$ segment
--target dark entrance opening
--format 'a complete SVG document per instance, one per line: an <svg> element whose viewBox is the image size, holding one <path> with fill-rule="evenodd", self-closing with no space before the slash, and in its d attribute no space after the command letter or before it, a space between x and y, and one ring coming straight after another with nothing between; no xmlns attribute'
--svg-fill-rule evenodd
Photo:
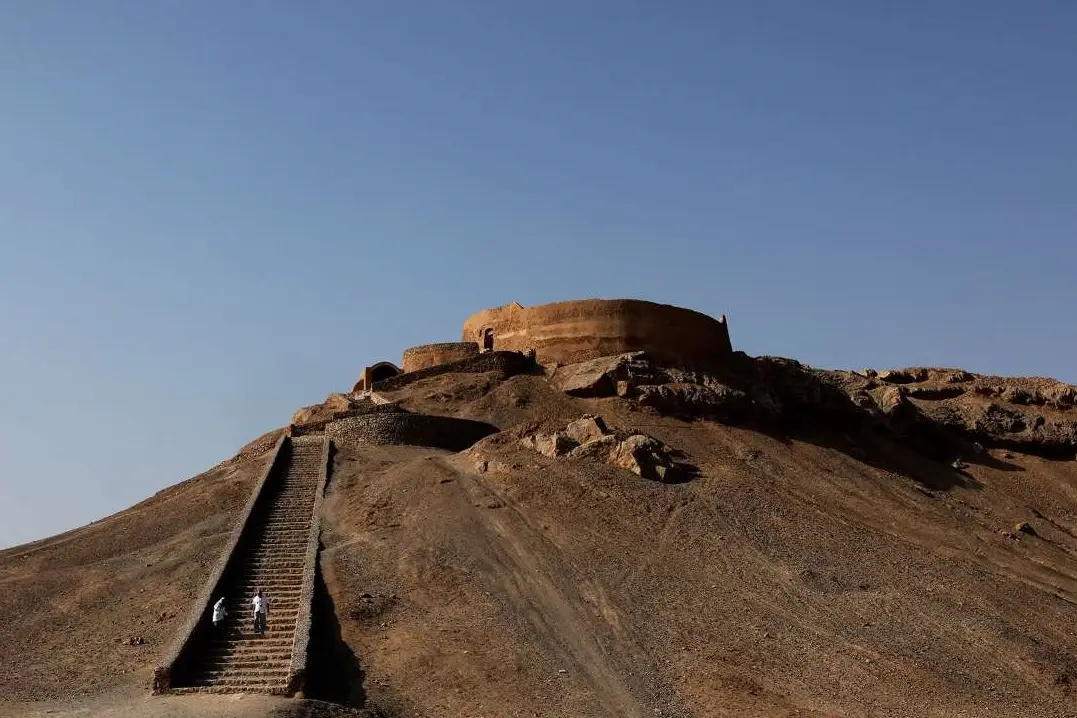
<svg viewBox="0 0 1077 718"><path fill-rule="evenodd" d="M400 372L395 366L387 362L383 362L372 367L370 373L370 380L371 384L397 376Z"/></svg>
<svg viewBox="0 0 1077 718"><path fill-rule="evenodd" d="M494 334L492 328L485 328L482 333L482 351L492 351L494 347Z"/></svg>

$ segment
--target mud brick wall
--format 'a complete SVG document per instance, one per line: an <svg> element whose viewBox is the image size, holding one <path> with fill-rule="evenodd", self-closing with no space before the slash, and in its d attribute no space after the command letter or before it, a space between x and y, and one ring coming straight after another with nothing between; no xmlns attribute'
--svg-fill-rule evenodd
<svg viewBox="0 0 1077 718"><path fill-rule="evenodd" d="M479 354L479 346L473 342L449 342L423 345L410 348L404 351L402 363L403 372L413 372L440 365L447 364L470 358Z"/></svg>
<svg viewBox="0 0 1077 718"><path fill-rule="evenodd" d="M462 341L481 342L487 330L493 334L493 349L526 352L534 349L538 362L564 364L637 351L646 351L668 366L705 366L719 361L733 352L724 315L717 319L693 310L634 299L592 299L526 307L515 303L475 314L465 322Z"/></svg>

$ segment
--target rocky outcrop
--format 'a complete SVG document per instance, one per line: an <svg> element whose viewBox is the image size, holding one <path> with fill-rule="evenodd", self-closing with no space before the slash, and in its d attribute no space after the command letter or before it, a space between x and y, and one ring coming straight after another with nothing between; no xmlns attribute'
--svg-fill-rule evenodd
<svg viewBox="0 0 1077 718"><path fill-rule="evenodd" d="M680 475L681 470L674 458L673 452L660 441L644 434L611 430L599 416L585 415L558 431L530 434L520 440L521 445L550 457L565 457L569 459L597 461L628 470L642 477L662 481L672 481Z"/></svg>
<svg viewBox="0 0 1077 718"><path fill-rule="evenodd" d="M850 398L861 410L899 432L996 448L1009 449L1055 458L1072 459L1077 451L1077 387L1046 378L1008 378L972 374L959 369L915 367L881 372L876 376L840 371L814 372L818 377Z"/></svg>
<svg viewBox="0 0 1077 718"><path fill-rule="evenodd" d="M300 408L294 413L291 420L291 424L308 424L323 419L330 419L344 414L350 410L361 406L361 402L355 399L352 395L341 393L332 393L323 403Z"/></svg>
<svg viewBox="0 0 1077 718"><path fill-rule="evenodd" d="M1077 387L1044 378L1015 379L977 375L959 369L919 367L881 371L867 370L859 372L817 370L790 359L774 357L751 357L736 351L719 367L705 373L658 366L643 353L625 354L558 368L551 378L552 384L573 395L593 397L621 396L639 407L686 419L709 419L783 430L830 428L851 431L868 428L888 433L928 453L941 455L976 444L1071 460L1077 451Z"/></svg>
<svg viewBox="0 0 1077 718"><path fill-rule="evenodd" d="M665 381L666 373L654 366L643 351L619 355L605 357L558 367L550 378L551 384L565 393L579 397L595 397L610 396L626 391L628 384L651 383ZM620 392L617 387L621 384Z"/></svg>

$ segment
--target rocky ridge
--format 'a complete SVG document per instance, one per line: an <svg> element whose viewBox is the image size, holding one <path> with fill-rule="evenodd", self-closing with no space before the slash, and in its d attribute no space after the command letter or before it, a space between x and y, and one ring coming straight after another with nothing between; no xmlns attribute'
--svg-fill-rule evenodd
<svg viewBox="0 0 1077 718"><path fill-rule="evenodd" d="M866 370L859 372L815 369L794 360L775 357L750 357L740 352L709 372L688 371L656 365L643 352L603 358L555 369L549 377L552 385L575 397L621 397L641 408L649 408L663 415L691 419L706 418L761 428L808 429L822 421L850 431L873 431L892 434L929 453L943 454L972 451L974 445L1019 451L1051 458L1073 459L1077 450L1077 387L1046 378L1007 378L972 374L963 370L920 367L885 371Z"/></svg>

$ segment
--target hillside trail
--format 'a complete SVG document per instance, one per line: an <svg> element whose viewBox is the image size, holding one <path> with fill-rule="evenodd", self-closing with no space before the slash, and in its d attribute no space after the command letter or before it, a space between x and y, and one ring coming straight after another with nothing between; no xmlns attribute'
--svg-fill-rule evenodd
<svg viewBox="0 0 1077 718"><path fill-rule="evenodd" d="M573 568L564 562L555 545L536 527L526 513L506 501L489 482L470 472L461 472L443 457L437 457L434 463L457 476L457 483L464 497L472 506L488 504L492 496L501 506L499 511L475 511L475 516L486 525L482 553L503 594L516 606L527 607L524 615L538 636L546 637L546 649L576 675L586 676L586 686L596 700L610 710L611 714L628 718L643 718L647 713L621 676L649 662L642 648L629 643L617 629L619 622L617 609L604 600L602 612L606 620L600 623L590 618L585 609L595 598L603 596L601 588L588 581L580 581L572 593L569 581L554 581L551 577L572 576ZM617 645L617 656L602 648Z"/></svg>

